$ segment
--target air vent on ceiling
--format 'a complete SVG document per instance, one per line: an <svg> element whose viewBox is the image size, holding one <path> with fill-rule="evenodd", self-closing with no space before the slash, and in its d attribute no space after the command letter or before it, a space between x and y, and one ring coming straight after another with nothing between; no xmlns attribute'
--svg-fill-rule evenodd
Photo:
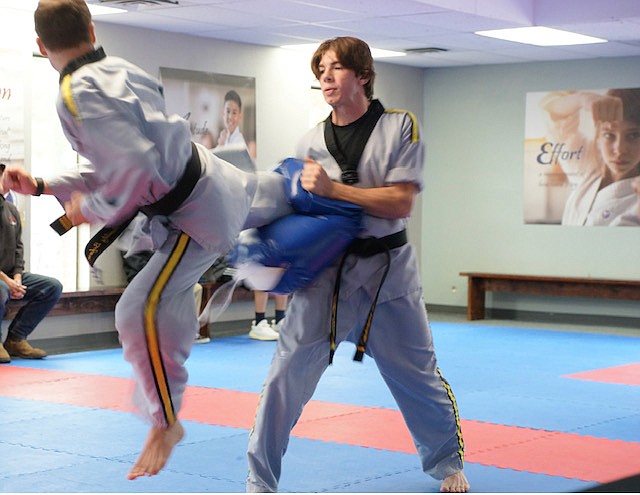
<svg viewBox="0 0 640 495"><path fill-rule="evenodd" d="M433 53L443 53L449 51L448 49L436 47L425 47L421 48L411 48L404 50L408 54L412 54Z"/></svg>
<svg viewBox="0 0 640 495"><path fill-rule="evenodd" d="M636 47L640 47L640 40L618 40L617 43L623 44Z"/></svg>

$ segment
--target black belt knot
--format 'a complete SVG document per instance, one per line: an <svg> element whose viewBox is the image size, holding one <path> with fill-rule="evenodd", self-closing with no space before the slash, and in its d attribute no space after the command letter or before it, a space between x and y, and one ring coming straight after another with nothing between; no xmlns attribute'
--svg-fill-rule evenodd
<svg viewBox="0 0 640 495"><path fill-rule="evenodd" d="M374 313L378 298L382 287L390 268L391 258L390 251L407 243L406 229L396 233L380 238L373 237L360 239L355 239L349 246L343 255L340 262L337 273L332 300L331 326L330 337L330 351L329 362L331 365L337 346L336 342L337 322L337 313L341 280L341 274L347 256L351 254L365 258L384 253L386 256L385 268L362 331L356 347L356 352L354 356L354 361L362 361L365 352Z"/></svg>

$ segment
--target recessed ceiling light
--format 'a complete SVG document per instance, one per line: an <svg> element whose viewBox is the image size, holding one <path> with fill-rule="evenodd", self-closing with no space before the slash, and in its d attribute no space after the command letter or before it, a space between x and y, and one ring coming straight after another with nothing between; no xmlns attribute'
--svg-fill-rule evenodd
<svg viewBox="0 0 640 495"><path fill-rule="evenodd" d="M588 36L557 29L539 26L517 28L481 31L474 32L478 35L501 39L515 42L539 46L561 46L598 43L608 42L604 39Z"/></svg>
<svg viewBox="0 0 640 495"><path fill-rule="evenodd" d="M38 0L0 0L0 8L6 8L24 11L34 12L38 4ZM88 4L89 9L93 16L95 16L111 14L127 12L125 9L119 8L109 7L98 5Z"/></svg>
<svg viewBox="0 0 640 495"><path fill-rule="evenodd" d="M29 11L34 11L38 4L38 0L0 0L0 8L6 8L18 10Z"/></svg>
<svg viewBox="0 0 640 495"><path fill-rule="evenodd" d="M309 55L313 54L318 47L320 43L313 43L309 44L283 45L280 48L308 53ZM370 47L371 53L374 59L394 57L406 56L406 52L402 52L380 49Z"/></svg>
<svg viewBox="0 0 640 495"><path fill-rule="evenodd" d="M128 10L121 8L104 6L102 5L88 4L89 9L92 15L93 16L97 16L113 14L124 13Z"/></svg>
<svg viewBox="0 0 640 495"><path fill-rule="evenodd" d="M386 58L406 56L405 52L394 51L370 47L372 57L375 59L382 58Z"/></svg>

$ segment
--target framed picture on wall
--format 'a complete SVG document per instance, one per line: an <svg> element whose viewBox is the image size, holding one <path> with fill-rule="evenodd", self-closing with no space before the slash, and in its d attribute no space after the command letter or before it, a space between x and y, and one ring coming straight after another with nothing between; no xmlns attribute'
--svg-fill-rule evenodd
<svg viewBox="0 0 640 495"><path fill-rule="evenodd" d="M257 156L256 135L256 101L255 78L248 77L169 68L160 68L160 75L164 89L167 112L180 115L189 121L194 141L202 144L240 168L254 167L253 162Z"/></svg>
<svg viewBox="0 0 640 495"><path fill-rule="evenodd" d="M524 223L584 226L640 226L640 158L640 88L573 90L528 93L526 99L524 178Z"/></svg>

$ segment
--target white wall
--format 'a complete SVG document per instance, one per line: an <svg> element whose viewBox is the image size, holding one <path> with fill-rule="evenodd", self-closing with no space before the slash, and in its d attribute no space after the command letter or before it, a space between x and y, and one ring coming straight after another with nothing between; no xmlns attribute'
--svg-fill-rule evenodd
<svg viewBox="0 0 640 495"><path fill-rule="evenodd" d="M640 58L621 58L426 70L424 84L427 146L426 187L423 199L423 238L422 257L426 299L429 304L466 306L466 280L457 275L462 271L469 271L604 278L640 279L640 229L619 227L567 227L524 224L522 207L525 101L526 92L540 91L640 86ZM578 300L501 295L488 300L488 304L503 308L640 317L640 305L633 302Z"/></svg>

